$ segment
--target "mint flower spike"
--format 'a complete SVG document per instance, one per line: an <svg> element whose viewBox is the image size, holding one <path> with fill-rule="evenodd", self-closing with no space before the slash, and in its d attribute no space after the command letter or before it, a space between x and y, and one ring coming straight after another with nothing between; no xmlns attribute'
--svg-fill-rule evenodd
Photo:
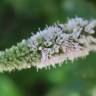
<svg viewBox="0 0 96 96"><path fill-rule="evenodd" d="M15 46L13 46L9 49L5 49L5 51L1 51L0 54L0 72L6 71L10 71L9 72L16 69L19 70L23 69L30 68L33 66L37 68L38 69L46 68L51 66L55 67L56 63L57 64L61 65L64 61L69 60L73 61L72 62L76 59L80 57L82 58L87 56L91 51L96 51L96 20L85 20L77 17L73 19L69 19L66 23L62 24L56 24L52 26L50 26L41 31L37 32L37 33L26 40L23 40Z"/></svg>

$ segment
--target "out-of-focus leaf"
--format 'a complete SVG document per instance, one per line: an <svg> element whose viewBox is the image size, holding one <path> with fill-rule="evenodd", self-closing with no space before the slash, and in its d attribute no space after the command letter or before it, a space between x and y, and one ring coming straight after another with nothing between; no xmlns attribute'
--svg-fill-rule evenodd
<svg viewBox="0 0 96 96"><path fill-rule="evenodd" d="M13 80L10 80L7 76L1 75L0 76L0 96L24 96L22 95L21 94L21 93L19 89L17 87L12 81Z"/></svg>

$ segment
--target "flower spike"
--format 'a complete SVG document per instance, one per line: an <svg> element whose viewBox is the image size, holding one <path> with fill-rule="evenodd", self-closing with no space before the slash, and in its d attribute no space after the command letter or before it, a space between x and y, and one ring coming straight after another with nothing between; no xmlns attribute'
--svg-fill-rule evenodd
<svg viewBox="0 0 96 96"><path fill-rule="evenodd" d="M75 59L85 57L92 51L96 51L96 20L85 20L81 18L75 17L77 18L69 19L66 23L62 24L56 24L52 26L47 27L43 30L42 31L40 30L35 34L34 34L29 38L27 40L23 40L15 46L13 46L10 48L0 52L0 72L6 71L10 71L9 72L16 69L20 70L23 69L30 68L33 66L37 68L37 70L39 69L46 68L51 66L55 67L56 63L57 64L61 65L64 61L70 60L73 62Z"/></svg>

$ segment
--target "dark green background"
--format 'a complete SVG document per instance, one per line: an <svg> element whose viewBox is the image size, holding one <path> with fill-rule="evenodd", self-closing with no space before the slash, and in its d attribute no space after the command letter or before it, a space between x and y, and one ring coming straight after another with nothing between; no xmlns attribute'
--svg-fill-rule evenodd
<svg viewBox="0 0 96 96"><path fill-rule="evenodd" d="M69 60L66 64L65 62L60 68L57 64L56 68L57 67L56 69L51 68L51 70L42 69L37 72L35 68L28 69L20 71L16 71L9 73L8 72L0 73L0 96L96 96L96 58L96 53L91 53L90 55L85 58L84 58L77 60L73 63L72 64ZM59 21L62 23L66 22L67 19L73 17L77 16L82 17L88 19L96 18L96 0L0 0L0 50L5 50L3 49L8 48L25 38L26 38L30 37L32 32L34 33L39 30L38 29L39 27L42 31L43 30L46 24L51 25L55 22Z"/></svg>

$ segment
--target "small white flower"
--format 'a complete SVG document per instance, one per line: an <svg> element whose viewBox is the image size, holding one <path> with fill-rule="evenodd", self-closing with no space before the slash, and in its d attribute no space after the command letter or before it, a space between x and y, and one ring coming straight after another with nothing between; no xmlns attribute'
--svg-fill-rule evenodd
<svg viewBox="0 0 96 96"><path fill-rule="evenodd" d="M87 33L91 34L95 33L94 27L96 27L96 20L94 20L90 21L90 22L85 28L85 32L89 32Z"/></svg>

